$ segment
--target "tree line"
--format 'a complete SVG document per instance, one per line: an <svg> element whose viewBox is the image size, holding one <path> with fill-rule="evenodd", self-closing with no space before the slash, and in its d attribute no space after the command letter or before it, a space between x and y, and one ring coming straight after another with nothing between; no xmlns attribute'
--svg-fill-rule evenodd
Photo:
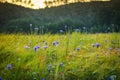
<svg viewBox="0 0 120 80"><path fill-rule="evenodd" d="M50 32L55 33L62 29L64 31L69 31L67 30L75 31L76 29L82 32L86 32L85 31L94 33L97 32L120 32L120 10L119 6L120 0L113 0L109 2L97 2L83 3L79 2L74 4L72 4L56 7L41 9L36 10L20 7L6 3L4 4L0 3L0 9L1 7L0 14L0 32L11 32L9 33L16 32L26 32L28 33L35 28L39 28L39 31L42 30L45 32ZM30 28L29 24L32 24L32 28ZM86 28L84 31L83 27L87 27ZM66 28L64 27L67 26Z"/></svg>

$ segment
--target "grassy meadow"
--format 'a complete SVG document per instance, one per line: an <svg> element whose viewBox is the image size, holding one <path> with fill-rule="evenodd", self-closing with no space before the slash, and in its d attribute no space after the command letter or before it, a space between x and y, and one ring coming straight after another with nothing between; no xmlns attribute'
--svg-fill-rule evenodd
<svg viewBox="0 0 120 80"><path fill-rule="evenodd" d="M74 33L58 34L48 34L38 35L34 34L30 35L24 34L0 34L0 80L120 80L120 36L119 38L120 33L108 33L88 34L76 32L72 32Z"/></svg>
<svg viewBox="0 0 120 80"><path fill-rule="evenodd" d="M2 1L11 1L15 3L18 2L23 2L20 4L24 4L29 1L29 3L31 6L30 1L34 0L0 0L0 80L120 80L120 10L119 6L120 4L120 0L112 0L105 2L98 0L90 0L93 2L78 2L69 4L65 3L65 5L57 6L51 6L58 2L60 3L66 1L86 1L84 0L44 0L49 2L48 7L41 9L35 9L27 8L17 5L11 4L6 2L1 4Z"/></svg>

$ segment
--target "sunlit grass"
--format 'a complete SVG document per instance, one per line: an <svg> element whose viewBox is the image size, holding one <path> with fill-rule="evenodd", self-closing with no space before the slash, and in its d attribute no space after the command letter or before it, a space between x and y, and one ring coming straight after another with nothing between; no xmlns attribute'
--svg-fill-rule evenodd
<svg viewBox="0 0 120 80"><path fill-rule="evenodd" d="M75 32L71 34L70 33L64 34L54 34L35 35L11 34L0 34L0 77L4 80L119 80L120 78L119 73L120 75L120 36L119 38L120 33L109 33L87 34L83 34ZM35 46L39 46L41 47L36 50L35 51ZM9 65L13 66L10 68L6 67ZM101 44L97 48L96 44ZM53 45L53 42L57 42L58 43ZM47 48L46 49L42 46L47 46Z"/></svg>

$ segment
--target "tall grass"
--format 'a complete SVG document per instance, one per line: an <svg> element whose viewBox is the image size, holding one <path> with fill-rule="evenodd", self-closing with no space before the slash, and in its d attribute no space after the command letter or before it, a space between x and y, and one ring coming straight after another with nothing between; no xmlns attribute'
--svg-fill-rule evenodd
<svg viewBox="0 0 120 80"><path fill-rule="evenodd" d="M120 33L109 33L103 34L104 33L95 34L82 34L78 32L73 32L75 33L68 33L60 35L61 34L48 34L40 35L32 34L34 35L12 34L0 34L0 78L3 80L119 80L120 78L120 43L120 36L119 38ZM55 44L52 43L54 42ZM40 48L37 47L39 46ZM46 48L44 47L47 46Z"/></svg>

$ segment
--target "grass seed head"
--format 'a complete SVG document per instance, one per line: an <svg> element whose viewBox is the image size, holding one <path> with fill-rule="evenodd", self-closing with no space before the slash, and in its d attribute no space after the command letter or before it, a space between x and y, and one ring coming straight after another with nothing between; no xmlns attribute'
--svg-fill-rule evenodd
<svg viewBox="0 0 120 80"><path fill-rule="evenodd" d="M92 44L92 47L95 47L95 44Z"/></svg>

